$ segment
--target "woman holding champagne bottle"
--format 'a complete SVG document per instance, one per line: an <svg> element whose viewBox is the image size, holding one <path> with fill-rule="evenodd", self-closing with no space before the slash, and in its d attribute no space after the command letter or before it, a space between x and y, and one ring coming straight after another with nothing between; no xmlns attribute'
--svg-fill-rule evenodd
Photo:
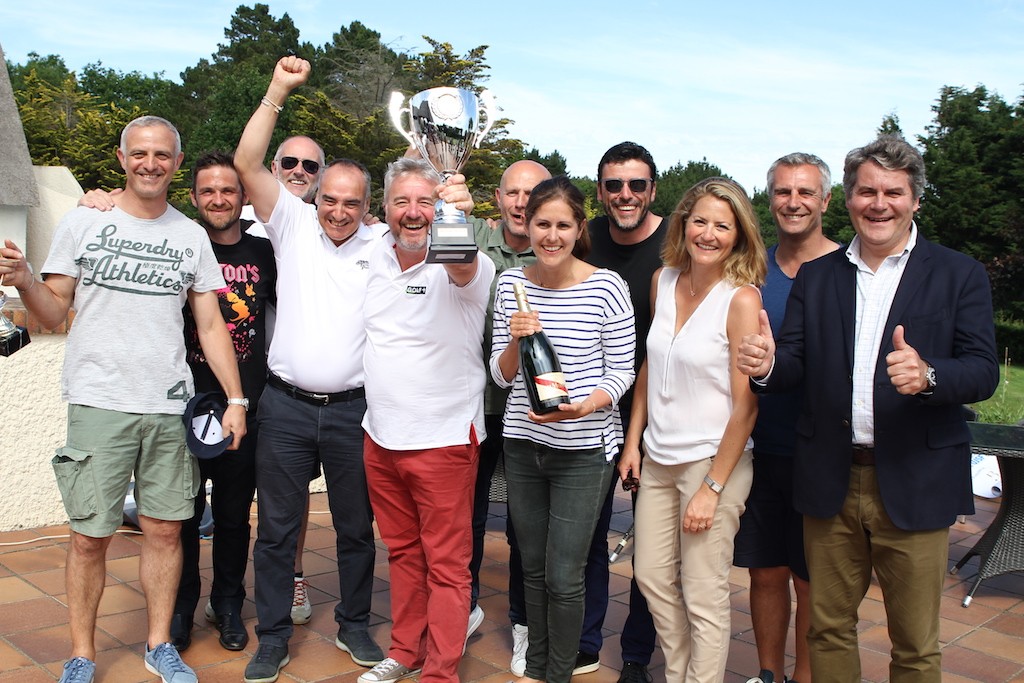
<svg viewBox="0 0 1024 683"><path fill-rule="evenodd" d="M582 260L590 248L583 194L565 177L557 177L538 184L531 193L525 214L536 264L504 271L496 284L490 371L498 386L512 387L504 415L504 450L509 512L518 538L522 557L529 638L526 671L520 682L568 683L574 666L584 610L584 565L601 506L613 474L612 460L623 435L616 404L632 382L635 347L634 316L626 285L616 273L589 265Z"/></svg>

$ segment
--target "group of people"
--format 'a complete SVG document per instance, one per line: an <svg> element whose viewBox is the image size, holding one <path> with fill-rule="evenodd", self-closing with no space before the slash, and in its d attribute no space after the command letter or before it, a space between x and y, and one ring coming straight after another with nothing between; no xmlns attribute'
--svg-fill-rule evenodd
<svg viewBox="0 0 1024 683"><path fill-rule="evenodd" d="M72 528L66 572L72 652L61 681L91 683L95 670L95 624L108 544L120 521L123 495L133 474L144 542L139 571L150 617L144 665L167 683L198 681L183 659L199 598L198 529L204 503L199 483L213 481L213 581L205 613L228 650L242 650L250 638L241 619L252 496L258 490L257 538L253 552L258 646L243 675L246 683L271 683L288 663L293 624L310 618L300 563L309 482L323 470L338 544L337 646L366 668L359 683L455 681L467 639L485 618L477 602L490 477L501 460L508 488L510 668L520 683L561 683L597 668L608 601L608 529L615 488L631 490L635 508L634 580L623 634L620 683L652 683L648 666L657 640L663 646L666 682L723 680L730 636L729 569L749 566L751 612L761 671L750 683L860 681L856 612L874 570L888 611L893 681L940 681L938 614L952 520L973 511L969 474L969 437L960 405L989 397L998 381L989 284L980 263L925 240L913 219L925 187L922 156L901 138L885 136L848 154L844 170L845 199L857 237L839 246L821 232L832 184L828 167L814 154L790 154L771 164L766 180L779 242L766 252L750 199L734 180L710 177L686 191L669 218L652 214L658 172L649 151L629 141L609 148L598 165L598 196L606 216L588 221L581 191L530 160L508 166L494 195L502 216L496 226L474 219L478 254L468 263L427 264L428 232L438 197L469 213L474 205L461 175L445 182L421 159L402 158L384 176L384 225L368 223L371 175L354 160L331 161L309 137L288 138L269 169L262 165L287 96L309 78L309 63L285 56L231 155L206 154L192 168L192 195L198 226L167 204L167 189L183 158L176 130L166 120L145 116L126 125L117 154L126 174L125 191L98 196L62 219L39 281L15 243L0 248L0 274L43 325L55 326L75 307L61 390L69 404L67 443L52 460ZM518 353L519 340L543 330L560 357L568 401L545 415L532 412ZM234 439L224 455L198 462L186 450L180 415L194 393L218 390L228 398L222 426ZM374 560L373 519L388 549L393 627L386 657L368 630ZM796 662L790 679L784 670L792 584L796 593ZM249 235L242 211L247 201L270 241ZM533 311L516 307L516 286L524 287ZM272 307L277 311L269 348L266 320Z"/></svg>

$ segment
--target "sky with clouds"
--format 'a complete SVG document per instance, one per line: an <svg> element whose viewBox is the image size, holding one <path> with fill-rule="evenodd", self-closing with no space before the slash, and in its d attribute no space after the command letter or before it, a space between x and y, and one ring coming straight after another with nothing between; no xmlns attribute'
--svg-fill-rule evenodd
<svg viewBox="0 0 1024 683"><path fill-rule="evenodd" d="M319 0L268 1L272 15L290 14L304 41L324 45L339 28L359 19L398 51L419 52L427 49L422 34L452 44L458 54L484 44L491 75L486 84L513 125L510 133L546 154L556 149L566 157L570 174L595 176L598 158L611 145L629 138L649 148L660 168L705 158L752 190L765 187L764 171L775 158L793 151L810 151L826 159L838 181L846 152L871 140L884 115L896 113L908 138L924 134L941 87L949 85L971 88L981 84L1014 103L1024 91L1024 0L926 1L863 0L857 3L720 2L710 3L674 0L591 1L587 3L522 0L510 3ZM121 71L162 72L170 79L216 50L239 1L43 1L0 4L0 44L9 60L21 64L29 52L61 55L72 70L96 61Z"/></svg>

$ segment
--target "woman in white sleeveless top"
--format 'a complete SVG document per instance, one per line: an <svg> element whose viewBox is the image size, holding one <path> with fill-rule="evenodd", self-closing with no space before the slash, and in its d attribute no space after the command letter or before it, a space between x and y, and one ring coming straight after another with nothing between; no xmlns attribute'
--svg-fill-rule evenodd
<svg viewBox="0 0 1024 683"><path fill-rule="evenodd" d="M730 595L728 578L733 556L733 541L752 481L751 435L758 403L734 361L742 337L759 331L760 287L766 275L766 257L755 214L743 188L731 180L711 177L688 190L673 213L662 253L665 266L655 273L652 284L653 323L647 339L647 359L638 374L630 425L618 471L623 479L640 474L640 486L637 500L634 572L650 607L665 657L667 683L722 681L724 677L730 634ZM645 457L641 472L641 435Z"/></svg>

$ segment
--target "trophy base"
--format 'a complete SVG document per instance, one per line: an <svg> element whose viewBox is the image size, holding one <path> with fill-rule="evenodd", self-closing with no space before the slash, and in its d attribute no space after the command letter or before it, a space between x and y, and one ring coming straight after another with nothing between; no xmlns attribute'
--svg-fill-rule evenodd
<svg viewBox="0 0 1024 683"><path fill-rule="evenodd" d="M17 326L14 332L8 336L0 338L0 356L8 357L30 343L30 335L25 327Z"/></svg>
<svg viewBox="0 0 1024 683"><path fill-rule="evenodd" d="M474 241L473 226L467 223L434 223L431 227L430 242L425 263L458 264L471 263L476 256L478 249Z"/></svg>

